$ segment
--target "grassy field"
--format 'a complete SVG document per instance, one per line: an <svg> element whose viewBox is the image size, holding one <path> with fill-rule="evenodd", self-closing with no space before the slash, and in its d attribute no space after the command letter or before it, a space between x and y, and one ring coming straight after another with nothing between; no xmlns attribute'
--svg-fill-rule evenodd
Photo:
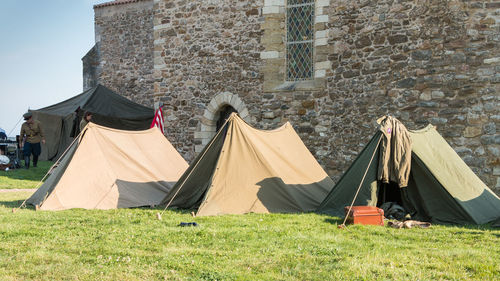
<svg viewBox="0 0 500 281"><path fill-rule="evenodd" d="M0 189L28 189L35 188L39 182L50 168L54 162L46 161L39 161L37 168L30 167L30 169L13 169L6 171L0 170ZM24 168L24 161L22 161L23 165Z"/></svg>
<svg viewBox="0 0 500 281"><path fill-rule="evenodd" d="M168 211L163 214L163 220L157 220L155 214L160 210L148 209L125 209L106 211L73 210L53 212L22 209L13 214L10 210L28 196L28 192L0 193L0 280L345 280L434 280L438 279L457 280L492 280L500 278L500 230L485 226L475 227L434 226L430 229L397 229L373 226L352 226L345 230L336 229L340 219L316 214L280 214L264 215L256 214L193 218L188 212ZM199 227L178 227L179 222L197 222Z"/></svg>

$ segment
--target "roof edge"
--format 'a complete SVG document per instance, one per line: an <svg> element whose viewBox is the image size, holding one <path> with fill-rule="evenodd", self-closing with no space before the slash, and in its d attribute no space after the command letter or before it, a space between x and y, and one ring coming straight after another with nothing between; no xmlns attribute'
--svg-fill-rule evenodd
<svg viewBox="0 0 500 281"><path fill-rule="evenodd" d="M150 0L115 0L113 1L107 2L99 4L94 5L93 7L94 9L106 7L111 6L127 4L132 3L139 2L148 1Z"/></svg>

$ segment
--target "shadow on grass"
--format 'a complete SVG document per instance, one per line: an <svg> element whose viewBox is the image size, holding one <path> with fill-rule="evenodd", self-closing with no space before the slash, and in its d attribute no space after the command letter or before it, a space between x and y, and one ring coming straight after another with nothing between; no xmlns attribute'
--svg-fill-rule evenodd
<svg viewBox="0 0 500 281"><path fill-rule="evenodd" d="M17 208L22 204L24 200L16 200L12 201L0 201L0 207L3 207L8 209ZM34 206L27 204L22 208L26 209L35 210Z"/></svg>
<svg viewBox="0 0 500 281"><path fill-rule="evenodd" d="M469 230L471 231L457 231L453 233L456 234L473 234L471 235L477 234L481 234L483 233L479 231L492 230L500 230L500 228L492 226L491 224L475 225L458 225L438 224L433 224L436 225L440 225L438 226L453 228L453 227L465 229ZM478 231L473 231L476 230Z"/></svg>
<svg viewBox="0 0 500 281"><path fill-rule="evenodd" d="M324 217L324 222L335 225L338 225L343 223L343 218L338 216L334 216L324 213L320 213L316 212L317 215L320 216Z"/></svg>
<svg viewBox="0 0 500 281"><path fill-rule="evenodd" d="M189 214L192 212L196 213L197 211L197 209L187 209L173 208L169 208L165 210L165 212L169 211L181 214ZM162 211L166 208L165 207L164 205L159 205L152 207L148 206L134 207L128 209L136 209L153 210Z"/></svg>
<svg viewBox="0 0 500 281"><path fill-rule="evenodd" d="M500 231L500 227L494 226L493 227L493 223L486 224L480 225L470 225L448 224L442 224L434 223L433 226L437 226L449 228L458 228L463 229L453 232L456 234L480 235L484 234L483 231L492 230ZM328 214L322 213L317 213L317 215L323 216L327 217L323 220L327 223L338 225L343 223L343 218L336 216L332 216ZM492 234L500 238L500 232L499 234L494 233Z"/></svg>
<svg viewBox="0 0 500 281"><path fill-rule="evenodd" d="M342 224L343 220L339 218L335 218L337 217L333 218L328 218L324 220L327 223L334 224L332 225L337 225Z"/></svg>

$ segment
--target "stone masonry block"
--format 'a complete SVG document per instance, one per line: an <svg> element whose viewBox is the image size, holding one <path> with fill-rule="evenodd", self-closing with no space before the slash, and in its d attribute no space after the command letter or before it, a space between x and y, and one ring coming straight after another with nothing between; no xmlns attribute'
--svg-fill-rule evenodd
<svg viewBox="0 0 500 281"><path fill-rule="evenodd" d="M226 104L230 104L231 99L233 95L232 93L226 92L224 93L223 94L223 102Z"/></svg>
<svg viewBox="0 0 500 281"><path fill-rule="evenodd" d="M238 112L242 112L246 107L245 103L244 102L240 100L239 103L235 104L235 107L234 107Z"/></svg>
<svg viewBox="0 0 500 281"><path fill-rule="evenodd" d="M203 148L204 150L205 145L195 145L195 152L198 153L202 152ZM203 143L203 140L202 141Z"/></svg>
<svg viewBox="0 0 500 281"><path fill-rule="evenodd" d="M279 58L279 52L275 51L265 51L260 53L260 58L263 59L274 59Z"/></svg>
<svg viewBox="0 0 500 281"><path fill-rule="evenodd" d="M169 28L172 26L170 23L166 23L168 24L157 25L153 27L153 30L159 30Z"/></svg>
<svg viewBox="0 0 500 281"><path fill-rule="evenodd" d="M317 15L315 18L315 23L327 23L329 19L328 15Z"/></svg>
<svg viewBox="0 0 500 281"><path fill-rule="evenodd" d="M211 112L207 110L205 110L203 117L204 117L209 120L213 120L214 118L214 113Z"/></svg>
<svg viewBox="0 0 500 281"><path fill-rule="evenodd" d="M278 6L266 6L268 7L263 7L262 12L262 14L276 14L280 13L280 7Z"/></svg>
<svg viewBox="0 0 500 281"><path fill-rule="evenodd" d="M194 132L194 138L197 139L203 139L207 138L209 139L213 137L214 133L213 131L202 131L198 132Z"/></svg>
<svg viewBox="0 0 500 281"><path fill-rule="evenodd" d="M316 6L319 7L317 6L321 7L325 7L330 5L330 0L316 0Z"/></svg>
<svg viewBox="0 0 500 281"><path fill-rule="evenodd" d="M328 36L328 30L319 30L321 31L316 31L316 40L322 38L327 38Z"/></svg>
<svg viewBox="0 0 500 281"><path fill-rule="evenodd" d="M160 45L165 43L166 41L166 39L165 38L162 38L154 40L154 44L156 45Z"/></svg>
<svg viewBox="0 0 500 281"><path fill-rule="evenodd" d="M500 57L496 57L494 58L484 59L484 63L489 64L495 63L499 63L500 61Z"/></svg>
<svg viewBox="0 0 500 281"><path fill-rule="evenodd" d="M245 119L245 118L249 116L248 108L247 110L246 108L239 113L241 118Z"/></svg>
<svg viewBox="0 0 500 281"><path fill-rule="evenodd" d="M204 138L200 140L202 141L201 142L203 146L205 146L210 142L212 138ZM215 131L214 134L215 136Z"/></svg>
<svg viewBox="0 0 500 281"><path fill-rule="evenodd" d="M316 70L315 73L315 78L322 78L326 76L326 70L322 69L320 70Z"/></svg>
<svg viewBox="0 0 500 281"><path fill-rule="evenodd" d="M215 99L212 99L209 104L209 105L212 109L211 112L215 113L215 112L217 109L219 105Z"/></svg>
<svg viewBox="0 0 500 281"><path fill-rule="evenodd" d="M209 103L206 108L209 112L215 113L217 109L218 108L216 108L211 104L213 103Z"/></svg>
<svg viewBox="0 0 500 281"><path fill-rule="evenodd" d="M212 119L208 119L204 116L202 116L201 121L201 123L206 125L209 126L215 126L216 124Z"/></svg>
<svg viewBox="0 0 500 281"><path fill-rule="evenodd" d="M218 106L214 107L218 109L220 106L221 105L224 103L224 97L222 93L219 93L219 94L215 96L214 100L215 100L217 105Z"/></svg>
<svg viewBox="0 0 500 281"><path fill-rule="evenodd" d="M242 102L240 98L236 95L233 95L229 103L236 109L236 107L238 107Z"/></svg>
<svg viewBox="0 0 500 281"><path fill-rule="evenodd" d="M324 46L328 44L328 38L318 38L320 39L316 39L314 43L315 43L315 46Z"/></svg>
<svg viewBox="0 0 500 281"><path fill-rule="evenodd" d="M324 61L320 62L316 62L315 65L315 69L321 70L320 69L324 70L332 68L331 67L331 62L329 61Z"/></svg>
<svg viewBox="0 0 500 281"><path fill-rule="evenodd" d="M214 132L216 131L216 127L211 125L206 125L202 123L201 125L201 129L199 129L203 132Z"/></svg>
<svg viewBox="0 0 500 281"><path fill-rule="evenodd" d="M285 0L264 0L264 7L275 6L284 6L285 4Z"/></svg>
<svg viewBox="0 0 500 281"><path fill-rule="evenodd" d="M166 68L166 64L158 65L155 64L154 67L155 70L159 70L164 69Z"/></svg>

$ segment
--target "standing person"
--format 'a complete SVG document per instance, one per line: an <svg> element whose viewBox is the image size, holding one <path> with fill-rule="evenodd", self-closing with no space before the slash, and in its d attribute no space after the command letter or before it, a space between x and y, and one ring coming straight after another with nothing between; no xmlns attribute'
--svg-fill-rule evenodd
<svg viewBox="0 0 500 281"><path fill-rule="evenodd" d="M90 121L92 117L92 113L87 111L88 112L85 112L84 116L81 121L80 124L80 133Z"/></svg>
<svg viewBox="0 0 500 281"><path fill-rule="evenodd" d="M4 131L1 127L0 130L0 139L7 139L7 136L5 130Z"/></svg>
<svg viewBox="0 0 500 281"><path fill-rule="evenodd" d="M25 122L21 125L20 140L21 142L20 147L23 151L25 166L26 169L29 169L30 161L30 157L33 153L33 167L37 167L38 158L41 153L41 147L40 142L45 143L45 138L42 130L41 123L37 120L33 120L32 113L28 112L23 115Z"/></svg>

